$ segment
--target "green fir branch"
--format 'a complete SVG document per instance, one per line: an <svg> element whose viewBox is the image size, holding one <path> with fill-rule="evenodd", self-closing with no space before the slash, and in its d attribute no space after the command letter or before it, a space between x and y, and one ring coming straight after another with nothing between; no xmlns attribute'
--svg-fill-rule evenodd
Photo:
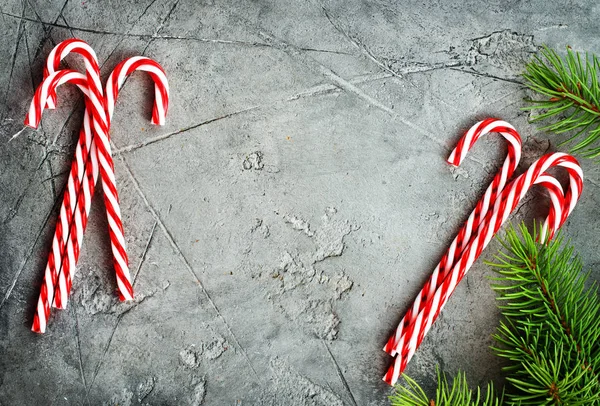
<svg viewBox="0 0 600 406"><path fill-rule="evenodd" d="M507 385L504 400L495 397L491 384L487 388L485 398L478 396L484 391L469 389L464 373L458 373L450 385L446 376L438 371L438 385L435 399L428 396L416 382L404 376L405 386L398 385L394 395L390 399L393 406L402 406L507 405L600 405L600 302L597 283L589 283L589 273L582 273L582 264L571 246L564 246L561 236L546 244L539 243L536 231L530 233L525 226L521 225L519 232L511 228L501 242L504 248L491 265L499 274L492 279L503 318L494 336L496 344L493 348L497 355L507 360L507 365L503 370L506 376Z"/></svg>
<svg viewBox="0 0 600 406"><path fill-rule="evenodd" d="M575 255L572 247L561 248L562 238L558 237L546 245L537 243L535 234L531 234L521 225L521 237L513 230L508 231L502 243L505 248L492 265L499 274L493 287L498 294L499 306L504 317L494 337L498 344L494 349L498 355L508 360L509 364L505 369L510 387L506 397L512 404L531 405L596 405L600 404L600 319L600 304L597 284L585 288L590 274L582 274L582 264Z"/></svg>
<svg viewBox="0 0 600 406"><path fill-rule="evenodd" d="M532 122L542 121L555 117L554 121L541 128L545 131L550 131L558 134L571 133L569 137L560 144L575 143L571 152L581 152L587 157L600 157L600 147L598 143L600 136L600 91L598 73L600 62L596 56L586 54L584 59L579 52L574 52L568 46L566 57L562 59L555 51L544 46L541 52L541 56L536 55L533 61L528 64L523 75L529 88L545 98L541 100L528 100L532 105L525 108L527 110L537 110L541 112L533 118Z"/></svg>
<svg viewBox="0 0 600 406"><path fill-rule="evenodd" d="M465 374L460 372L455 376L450 384L445 374L441 373L438 368L437 373L437 378L438 386L435 399L430 399L416 382L404 374L403 376L406 386L400 385L396 385L394 395L390 396L391 406L498 406L502 405L502 396L496 396L493 383L489 383L485 390L485 396L482 397L482 391L479 387L474 390L470 389L467 382Z"/></svg>

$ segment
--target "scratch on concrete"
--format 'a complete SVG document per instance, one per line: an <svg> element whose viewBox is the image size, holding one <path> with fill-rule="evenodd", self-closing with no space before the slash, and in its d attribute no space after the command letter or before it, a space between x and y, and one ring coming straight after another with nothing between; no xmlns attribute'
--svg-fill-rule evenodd
<svg viewBox="0 0 600 406"><path fill-rule="evenodd" d="M88 392L88 388L85 376L84 367L82 357L81 347L81 343L79 331L79 325L77 313L75 306L71 304L71 312L73 317L74 323L73 330L74 328L74 338L77 350L79 367L81 375L83 385L86 393Z"/></svg>
<svg viewBox="0 0 600 406"><path fill-rule="evenodd" d="M148 239L142 254L140 261L136 270L134 276L132 283L132 287L134 287L138 276L142 266L145 261L148 250L153 239L156 227L158 223L155 221L151 230L150 235Z"/></svg>
<svg viewBox="0 0 600 406"><path fill-rule="evenodd" d="M353 394L349 386L347 381L344 376L340 367L337 361L333 355L326 341L322 340L322 342L330 357L336 369L336 371L344 387L348 393L348 394L353 405L357 406L357 403Z"/></svg>
<svg viewBox="0 0 600 406"><path fill-rule="evenodd" d="M328 340L336 340L338 333L340 320L335 310L335 303L351 291L353 283L344 271L334 273L320 269L316 265L329 258L341 256L345 247L344 238L360 228L348 221L334 218L337 211L331 207L325 211L319 227L313 227L298 214L285 214L282 220L293 229L299 231L314 243L314 249L300 249L291 247L284 249L263 238L257 241L257 244L266 245L263 249L274 250L283 250L276 264L246 264L242 266L243 270L250 273L251 277L267 288L267 299L280 309L285 316L296 323L306 334Z"/></svg>
<svg viewBox="0 0 600 406"><path fill-rule="evenodd" d="M11 58L11 64L10 71L5 92L4 105L5 107L1 121L3 121L9 105L8 100L10 93L10 89L15 66L17 57L18 50L22 35L24 34L23 21L22 17L24 16L25 10L25 5L23 4L21 15L21 18L18 25L15 43L14 49Z"/></svg>
<svg viewBox="0 0 600 406"><path fill-rule="evenodd" d="M244 113L258 109L258 106L253 106L230 113L195 124L189 126L179 130L147 139L139 143L119 148L115 148L113 152L114 157L124 153L131 152L143 147L162 141L166 140L173 136L183 134L187 132L206 125L225 119Z"/></svg>
<svg viewBox="0 0 600 406"><path fill-rule="evenodd" d="M278 105L284 102L290 102L305 98L313 97L336 92L342 91L339 86L331 85L318 85L266 104L247 107L213 118L191 125L182 129L153 137L138 143L116 148L112 151L114 156L132 152L152 144L166 140L174 136L183 134L200 127L243 114L264 109ZM373 75L361 75L348 81L349 83L356 84L366 83L391 77L387 74L375 74Z"/></svg>

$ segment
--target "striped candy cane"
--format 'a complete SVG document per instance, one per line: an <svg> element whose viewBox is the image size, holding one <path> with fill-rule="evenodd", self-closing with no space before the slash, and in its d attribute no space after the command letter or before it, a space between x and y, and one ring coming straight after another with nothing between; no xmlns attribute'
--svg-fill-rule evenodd
<svg viewBox="0 0 600 406"><path fill-rule="evenodd" d="M57 283L59 273L70 267L70 260L64 256L67 251L70 258L80 251L72 246L67 250L69 243L69 233L72 229L73 220L81 222L76 210L79 191L90 185L86 182L82 182L77 165L72 165L67 184L67 189L64 195L48 261L33 322L32 331L44 333L50 312L50 306L55 294L55 287ZM75 71L63 70L50 75L43 82L36 91L25 120L25 125L34 128L39 126L44 105L46 105L50 95L60 85L66 83L72 83L78 86L86 96L86 105L90 94L86 77ZM86 143L91 139L89 116L86 109L84 116L84 123L76 149L75 162L81 164L89 155L85 147Z"/></svg>
<svg viewBox="0 0 600 406"><path fill-rule="evenodd" d="M384 350L391 355L396 355L396 350L404 345L402 339L404 330L413 322L419 312L432 296L436 289L450 271L456 261L471 238L472 231L476 230L487 213L490 204L502 190L513 174L520 160L521 154L521 137L511 124L498 119L489 118L473 125L461 138L448 158L448 163L458 166L462 163L468 152L480 137L492 132L500 133L508 143L508 154L500 170L496 175L468 219L464 224L428 280L415 299L412 306L403 317L394 333L385 345Z"/></svg>
<svg viewBox="0 0 600 406"><path fill-rule="evenodd" d="M126 263L127 258L124 249L125 244L122 232L122 226L116 191L112 161L107 165L111 152L110 143L108 137L108 130L101 136L102 146L98 148L101 165L104 169L102 174L103 184L105 191L105 202L109 219L110 233L114 256L117 282L122 300L132 299L133 293L131 279ZM128 75L137 70L147 71L155 82L155 99L152 117L152 124L164 125L168 104L168 84L165 73L160 65L151 59L139 56L130 58L120 63L113 71L109 77L106 87L106 131L109 128L119 90L124 83Z"/></svg>
<svg viewBox="0 0 600 406"><path fill-rule="evenodd" d="M543 235L542 239L551 238L558 229L566 220L578 201L582 188L583 175L578 163L572 156L563 153L547 154L534 163L527 171L508 185L495 202L493 210L486 217L479 228L476 237L467 245L460 259L455 265L451 272L437 289L432 299L405 332L404 346L398 351L397 358L384 377L384 381L390 384L395 384L399 376L404 370L433 323L447 302L448 298L501 226L516 207L533 184L543 184L556 196L552 200L551 211L546 223L547 235ZM567 169L570 179L569 188L564 197L559 195L558 190L559 184L551 176L544 174L548 169L555 166L561 166Z"/></svg>
<svg viewBox="0 0 600 406"><path fill-rule="evenodd" d="M62 264L58 271L58 280L52 305L57 308L66 309L73 276L78 259L93 195L98 176L98 164L97 153L93 133L88 132L86 137L80 139L72 165L71 172L74 172L82 187L76 190L68 189L66 193L71 193L71 200L75 202L74 218L68 233ZM100 76L100 71L96 54L88 44L78 39L68 39L57 45L49 54L44 71L45 78L55 72L64 58L71 53L76 53L82 55L85 65L89 90L94 96L95 100L103 101L103 91ZM56 90L50 89L49 96L46 104L46 108L54 108L56 104ZM88 121L83 127L89 129L89 118L90 112L86 109L85 115Z"/></svg>

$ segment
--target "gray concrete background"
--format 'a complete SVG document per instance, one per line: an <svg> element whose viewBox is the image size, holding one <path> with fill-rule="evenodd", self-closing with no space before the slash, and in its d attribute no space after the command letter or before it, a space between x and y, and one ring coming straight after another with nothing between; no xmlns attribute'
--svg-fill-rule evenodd
<svg viewBox="0 0 600 406"><path fill-rule="evenodd" d="M520 109L527 94L518 75L539 44L599 52L600 6L595 2L499 1L485 2L287 1L140 1L130 2L7 0L1 5L0 30L0 404L133 404L385 405L390 389L380 380L391 359L380 349L499 166L507 147L494 135L479 142L462 168L453 171L444 161L460 134L477 120L494 114L516 125L525 141L524 166L557 145L557 137L537 131ZM115 286L100 188L94 202L68 310L54 312L47 334L38 337L29 330L82 113L82 99L73 88L60 90L58 110L46 112L41 130L27 131L9 141L20 129L35 86L40 83L45 58L56 43L73 36L84 39L97 51L105 79L120 59L139 54L155 58L166 69L171 87L170 111L164 128L150 125L151 81L140 73L131 77L121 94L112 128L116 169L136 298L131 304L116 301ZM450 373L463 369L473 384L499 378L501 364L488 348L499 317L487 279L489 270L480 259L460 286L408 368L409 375L431 387L437 364ZM587 189L565 228L587 266L597 267L598 191L600 176L598 166L584 161ZM511 223L542 217L546 204L543 193L533 192ZM482 257L489 260L499 247L495 241ZM66 60L69 67L82 68L75 57Z"/></svg>

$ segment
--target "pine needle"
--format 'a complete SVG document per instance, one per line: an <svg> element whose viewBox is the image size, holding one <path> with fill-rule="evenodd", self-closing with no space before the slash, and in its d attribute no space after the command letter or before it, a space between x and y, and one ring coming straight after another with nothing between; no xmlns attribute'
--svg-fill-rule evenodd
<svg viewBox="0 0 600 406"><path fill-rule="evenodd" d="M583 61L581 54L568 47L566 56L562 58L554 51L545 46L541 51L541 56L535 56L533 61L529 63L523 76L526 80L529 88L543 97L543 100L526 100L533 105L524 108L531 111L535 110L541 112L530 121L535 122L556 119L540 129L561 134L569 133L569 137L560 144L572 143L572 153L581 152L585 157L595 158L600 156L600 91L598 73L600 62L596 56L586 54Z"/></svg>

